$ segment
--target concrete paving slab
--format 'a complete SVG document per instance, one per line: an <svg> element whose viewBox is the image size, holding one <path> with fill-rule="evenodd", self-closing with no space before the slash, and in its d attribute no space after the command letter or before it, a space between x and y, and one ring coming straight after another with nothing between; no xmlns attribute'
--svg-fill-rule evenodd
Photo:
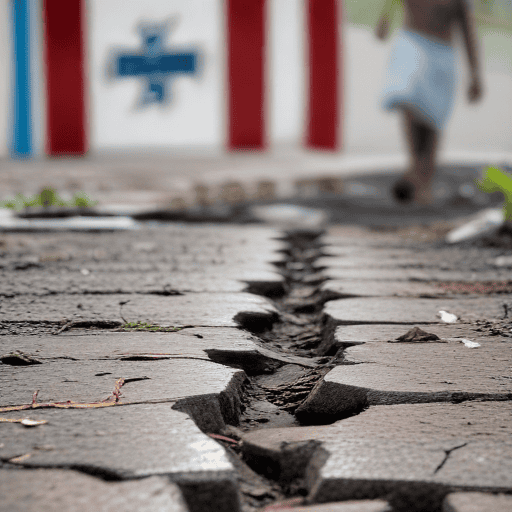
<svg viewBox="0 0 512 512"><path fill-rule="evenodd" d="M234 317L241 312L250 312L256 315L271 315L272 307L265 299L248 293L238 293L212 294L203 293L178 296L129 295L125 294L101 296L94 295L74 296L59 295L41 296L19 296L3 301L0 311L0 321L51 321L58 322L64 319L71 320L81 319L94 321L105 320L122 320L121 315L128 322L146 322L164 325L183 326L187 325L202 326L238 326ZM125 302L120 313L120 302Z"/></svg>
<svg viewBox="0 0 512 512"><path fill-rule="evenodd" d="M172 272L168 269L159 271L150 270L146 272L138 271L124 272L107 272L102 265L95 265L96 271L89 265L72 270L56 271L52 269L32 269L21 272L0 271L0 279L2 283L1 296L12 297L19 295L47 295L60 293L72 295L103 294L107 295L118 294L152 294L159 295L197 292L223 293L230 292L243 292L247 287L247 281L258 281L280 283L283 279L275 272L253 269L249 271L244 269L238 271L210 273L204 270L200 272Z"/></svg>
<svg viewBox="0 0 512 512"><path fill-rule="evenodd" d="M287 464L284 448L289 452L291 447L312 440L322 443L310 460L306 474L311 491L308 498L313 502L331 502L340 500L387 497L395 511L428 511L440 509L442 500L450 488L484 489L503 492L512 488L511 402L468 402L459 404L431 404L375 406L357 415L327 426L316 426L293 428L267 429L250 432L244 436L243 450L247 453L255 453L281 464Z"/></svg>
<svg viewBox="0 0 512 512"><path fill-rule="evenodd" d="M278 361L288 364L294 364L306 367L317 367L316 358L306 358L289 354L275 352L263 346L259 340L243 330L236 328L214 327L195 327L172 332L149 332L145 331L111 332L88 330L72 330L58 336L50 335L3 335L2 340L2 355L17 351L27 353L42 361L48 359L71 358L79 360L102 359L168 359L193 358L208 359L229 366L259 373L264 372L268 364Z"/></svg>
<svg viewBox="0 0 512 512"><path fill-rule="evenodd" d="M143 404L103 409L69 410L43 409L36 414L49 423L28 430L17 424L3 424L0 454L1 459L24 467L77 469L109 478L131 479L157 475L166 475L182 486L194 485L197 489L196 499L204 499L206 493L210 501L210 510L239 511L234 470L222 447L203 433L187 415L171 409L170 404ZM190 496L185 492L187 503L191 504ZM204 509L192 506L190 510L199 511Z"/></svg>
<svg viewBox="0 0 512 512"><path fill-rule="evenodd" d="M336 367L327 374L297 410L297 417L311 417L322 414L328 417L345 414L369 405L385 405L403 403L447 402L472 399L507 400L512 399L512 381L510 377L512 354L510 342L486 341L479 348L471 349L457 341L446 343L368 343L347 348L344 353L344 365Z"/></svg>
<svg viewBox="0 0 512 512"><path fill-rule="evenodd" d="M346 279L342 280L330 280L323 284L323 289L337 293L351 296L370 297L436 297L443 296L447 294L446 290L429 283L423 282L403 281L368 280L356 279Z"/></svg>
<svg viewBox="0 0 512 512"><path fill-rule="evenodd" d="M490 319L503 316L503 305L507 299L501 296L476 297L429 299L413 299L398 297L390 297L385 299L376 297L372 297L356 299L343 299L327 302L324 311L336 321L346 323L397 323L401 324L418 323L440 323L440 319L436 316L441 309L454 314L461 320Z"/></svg>
<svg viewBox="0 0 512 512"><path fill-rule="evenodd" d="M103 263L134 264L147 265L141 269L145 270L152 265L167 265L167 271L177 265L195 266L199 270L203 267L235 267L247 270L271 269L268 262L275 260L282 260L283 256L279 251L284 248L284 243L277 239L281 233L264 226L202 225L188 225L176 223L153 223L144 225L144 229L139 230L136 237L131 233L40 233L36 235L20 234L11 234L6 236L5 245L0 261L4 266L23 258L36 257L38 263L50 266L52 262L59 262L72 268L85 264Z"/></svg>
<svg viewBox="0 0 512 512"><path fill-rule="evenodd" d="M357 279L364 280L379 280L390 281L394 280L409 281L420 281L424 282L439 281L474 282L505 280L509 278L509 273L505 271L498 272L494 270L480 271L463 271L441 270L437 268L419 268L405 267L407 268L385 267L380 268L372 267L361 268L359 267L347 268L330 266L326 273L329 278L333 280Z"/></svg>
<svg viewBox="0 0 512 512"><path fill-rule="evenodd" d="M391 340L395 340L406 333L411 329L411 325L404 324L402 325L396 324L390 325L368 324L366 325L345 325L337 327L335 333L336 342L342 345L354 343L360 343L381 342L386 343ZM417 326L423 330L436 335L441 339L458 338L465 338L483 344L488 342L489 338L474 331L471 325L467 324L420 325ZM505 338L493 335L492 340L506 342Z"/></svg>
<svg viewBox="0 0 512 512"><path fill-rule="evenodd" d="M154 354L163 357L186 358L191 357L209 359L206 350L210 349L227 350L243 352L256 350L255 338L248 333L239 329L230 327L219 327L213 328L198 327L172 332L138 332L68 331L58 335L42 336L3 335L0 356L17 350L30 354L43 361L49 359L70 358L77 360L117 359L146 354Z"/></svg>
<svg viewBox="0 0 512 512"><path fill-rule="evenodd" d="M32 470L8 469L0 469L0 512L7 512L117 512L121 511L132 512L153 512L157 510L172 512L188 512L187 508L178 487L166 478L156 476L128 482L106 482L100 479L73 471L40 469Z"/></svg>
<svg viewBox="0 0 512 512"><path fill-rule="evenodd" d="M275 510L289 510L295 512L390 512L391 510L388 503L382 500L358 500L354 501L349 501L324 504L314 504L290 508L283 507ZM268 510L269 512L273 509L269 506Z"/></svg>
<svg viewBox="0 0 512 512"><path fill-rule="evenodd" d="M446 497L443 503L443 512L510 512L512 509L512 495L498 494L497 495L474 492L459 492L450 494Z"/></svg>
<svg viewBox="0 0 512 512"><path fill-rule="evenodd" d="M336 269L346 269L351 268L364 269L368 268L373 269L388 269L392 267L399 268L420 267L423 260L412 252L410 255L397 256L391 251L375 251L374 250L357 252L349 255L331 256L320 257L315 263L318 266L324 266Z"/></svg>
<svg viewBox="0 0 512 512"><path fill-rule="evenodd" d="M31 403L32 396L35 390L40 390L36 400L41 403L52 402L65 402L69 400L76 402L98 402L110 396L117 380L123 378L125 382L121 389L121 402L154 402L163 401L175 403L183 400L190 401L196 396L210 395L213 408L220 407L216 398L222 393L230 392L233 386L237 387L244 379L243 372L217 364L211 361L188 358L184 359L178 359L141 361L55 361L33 366L11 366L2 368L0 402L2 406ZM218 417L213 421L222 426L222 414L218 410ZM199 381L192 380L194 375L202 375ZM231 411L231 416L236 415L238 411Z"/></svg>

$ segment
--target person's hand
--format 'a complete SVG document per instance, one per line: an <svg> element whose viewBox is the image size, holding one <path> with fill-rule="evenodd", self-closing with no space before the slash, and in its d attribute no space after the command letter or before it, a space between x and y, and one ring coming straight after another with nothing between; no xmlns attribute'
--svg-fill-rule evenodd
<svg viewBox="0 0 512 512"><path fill-rule="evenodd" d="M477 74L472 74L468 91L468 98L470 103L474 103L480 101L483 95L483 90L480 78Z"/></svg>

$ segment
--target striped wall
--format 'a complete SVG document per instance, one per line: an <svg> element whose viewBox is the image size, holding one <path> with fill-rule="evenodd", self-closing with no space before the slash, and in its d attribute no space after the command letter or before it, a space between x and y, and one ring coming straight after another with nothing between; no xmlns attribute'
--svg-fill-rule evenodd
<svg viewBox="0 0 512 512"><path fill-rule="evenodd" d="M339 148L340 134L339 103L340 39L339 0L0 0L3 11L2 22L8 37L1 47L11 49L0 63L7 71L0 82L3 153L10 152L13 157L83 155L89 150L190 147L263 150L282 143L332 150ZM190 56L190 70L181 69L178 62L186 54ZM175 68L163 69L173 60ZM148 30L156 31L148 40Z"/></svg>

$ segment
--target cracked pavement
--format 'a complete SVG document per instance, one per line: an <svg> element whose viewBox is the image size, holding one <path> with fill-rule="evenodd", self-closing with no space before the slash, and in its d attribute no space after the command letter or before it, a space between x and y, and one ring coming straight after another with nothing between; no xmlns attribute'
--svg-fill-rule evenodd
<svg viewBox="0 0 512 512"><path fill-rule="evenodd" d="M323 236L309 231L286 234L264 225L194 225L147 223L138 232L60 233L9 233L0 235L0 511L111 511L248 512L289 508L300 511L451 512L504 512L512 509L512 319L508 318L509 295L488 284L507 281L508 272L491 264L506 253L495 248L456 248L361 228L332 226ZM403 343L395 340L417 325L440 340ZM448 282L485 283L487 287L461 290L441 285ZM437 316L440 309L458 315L457 323L446 324ZM42 423L31 427L19 422L25 417ZM473 349L461 340L479 343Z"/></svg>

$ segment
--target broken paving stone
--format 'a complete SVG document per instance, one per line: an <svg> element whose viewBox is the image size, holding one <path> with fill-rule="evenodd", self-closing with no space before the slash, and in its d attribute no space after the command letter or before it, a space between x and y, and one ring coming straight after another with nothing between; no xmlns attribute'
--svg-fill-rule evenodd
<svg viewBox="0 0 512 512"><path fill-rule="evenodd" d="M189 510L184 501L179 488L164 477L158 476L126 482L106 482L98 478L70 470L54 469L35 469L31 471L16 469L0 469L0 512L7 512L119 512L153 512L158 509L168 512L185 512Z"/></svg>
<svg viewBox="0 0 512 512"><path fill-rule="evenodd" d="M512 496L503 494L491 494L476 492L458 492L447 495L443 503L443 512L510 512L512 509Z"/></svg>
<svg viewBox="0 0 512 512"><path fill-rule="evenodd" d="M385 300L374 297L350 299L338 300L327 302L324 312L339 322L350 324L363 323L382 323L419 324L438 323L437 313L441 310L448 310L464 320L479 318L494 318L503 316L503 298L493 297L458 298L444 299L417 299L389 297Z"/></svg>
<svg viewBox="0 0 512 512"><path fill-rule="evenodd" d="M510 399L512 388L509 374L512 355L509 345L496 341L487 341L480 351L467 350L460 342L415 344L368 343L347 348L344 353L344 365L338 366L329 372L295 412L300 421L314 421L315 417L323 417L327 422L370 405L459 401L472 399L505 400Z"/></svg>
<svg viewBox="0 0 512 512"><path fill-rule="evenodd" d="M500 491L512 488L511 402L467 402L460 404L430 404L375 406L355 416L324 426L255 430L244 435L242 447L245 454L255 453L269 462L279 463L285 461L282 448L311 440L321 443L310 459L306 472L307 486L310 490L309 499L314 502L332 502L343 500L384 497L390 498L392 509L402 512L439 510L446 491L435 485L469 487ZM403 498L410 499L404 506Z"/></svg>
<svg viewBox="0 0 512 512"><path fill-rule="evenodd" d="M194 485L199 496L211 500L211 510L234 512L239 511L234 469L221 446L202 432L187 415L171 409L169 404L142 404L133 406L86 410L40 410L39 415L47 420L48 424L33 430L18 429L9 426L8 441L0 450L0 459L5 461L22 454L31 453L30 457L19 463L26 467L46 467L79 468L112 478L130 479L158 475L167 475L171 480L187 487ZM55 449L50 451L34 450L34 445L54 444ZM108 431L108 436L99 433Z"/></svg>
<svg viewBox="0 0 512 512"><path fill-rule="evenodd" d="M442 340L435 334L427 332L423 330L416 326L411 329L406 333L399 337L394 340L389 340L390 343L426 343L431 342L446 343L446 341Z"/></svg>
<svg viewBox="0 0 512 512"><path fill-rule="evenodd" d="M31 403L34 390L39 390L37 398L38 414L43 411L44 404L74 402L78 408L82 404L90 404L97 407L110 396L118 379L123 378L125 383L120 390L119 404L128 403L144 403L167 402L169 407L173 406L190 414L201 428L209 432L217 432L225 426L225 421L236 422L240 413L240 387L246 376L242 371L222 366L208 360L186 359L172 359L161 361L89 361L77 363L70 361L49 362L43 367L13 368L0 374L0 406L16 406Z"/></svg>

